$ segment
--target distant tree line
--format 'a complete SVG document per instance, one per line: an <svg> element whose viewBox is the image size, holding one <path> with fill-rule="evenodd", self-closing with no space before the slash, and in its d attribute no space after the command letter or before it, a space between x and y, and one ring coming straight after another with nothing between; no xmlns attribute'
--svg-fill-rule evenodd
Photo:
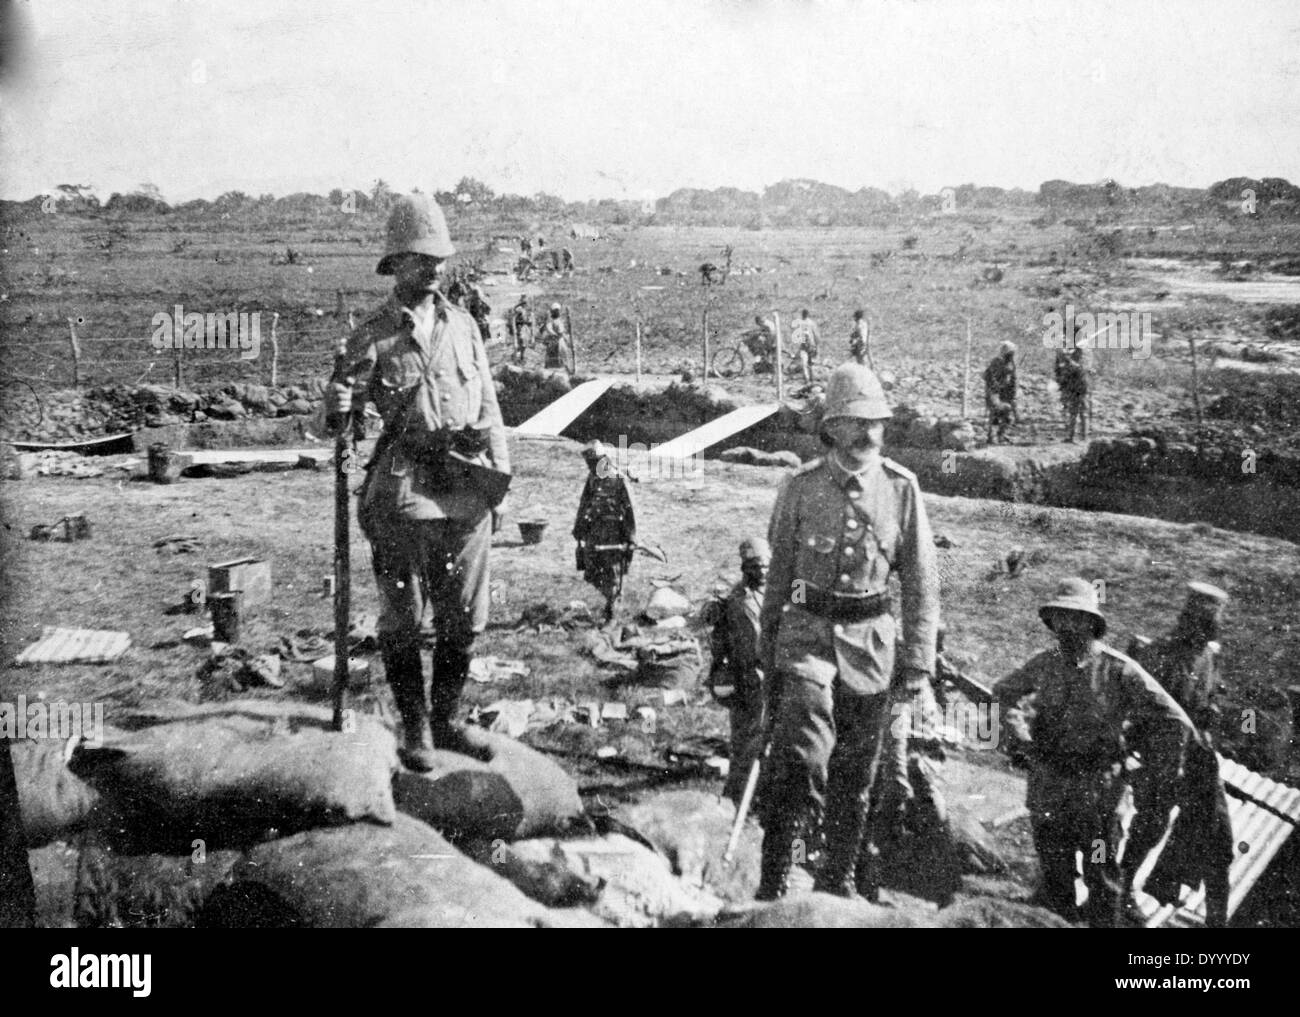
<svg viewBox="0 0 1300 1017"><path fill-rule="evenodd" d="M543 191L529 196L495 193L488 185L466 175L452 189L433 192L436 199L453 215L478 214L525 223L530 220L570 220L615 225L685 225L751 228L871 226L902 216L976 212L1019 207L1044 207L1050 212L1143 210L1190 213L1239 211L1248 194L1254 211L1275 216L1300 217L1300 188L1281 178L1229 178L1202 189L1157 184L1129 189L1110 179L1093 185L1049 179L1036 192L966 184L942 189L937 195L906 190L896 196L876 188L863 187L855 191L809 179L788 179L757 192L722 186L713 190L682 188L652 203L609 199L569 202ZM22 202L0 201L0 212L55 211L87 214L172 215L188 218L293 219L333 217L341 213L383 219L398 193L381 178L367 190L335 188L326 195L299 192L280 197L229 191L215 198L169 204L155 185L146 182L126 194L114 192L102 205L90 184L60 184L53 191Z"/></svg>

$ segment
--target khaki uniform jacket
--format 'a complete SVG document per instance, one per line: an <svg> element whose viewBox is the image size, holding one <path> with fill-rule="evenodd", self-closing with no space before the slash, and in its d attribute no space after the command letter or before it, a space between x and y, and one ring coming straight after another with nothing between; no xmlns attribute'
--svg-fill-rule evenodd
<svg viewBox="0 0 1300 1017"><path fill-rule="evenodd" d="M939 582L933 540L918 483L913 473L883 456L876 456L858 475L845 470L832 455L806 464L782 484L768 531L772 554L761 618L761 650L767 669L792 670L829 685L837 676L851 690L862 695L887 691L894 669L896 626L889 613L860 622L837 623L813 614L803 607L808 587L836 594L886 594L891 575L900 579L903 628L899 664L933 674L939 610Z"/></svg>
<svg viewBox="0 0 1300 1017"><path fill-rule="evenodd" d="M1137 750L1153 778L1173 782L1178 776L1184 745L1194 730L1189 717L1171 696L1132 659L1096 640L1080 663L1067 659L1058 648L1038 654L995 686L1002 727L1010 745L1028 749L1034 759L1061 769L1077 770L1080 774L1122 762L1127 750Z"/></svg>
<svg viewBox="0 0 1300 1017"><path fill-rule="evenodd" d="M510 468L505 432L489 363L475 322L469 313L445 300L437 300L437 320L427 345L413 335L411 322L393 300L372 317L349 340L350 375L354 378L353 405L373 402L384 421L385 432L395 436L405 428L408 435L474 426L485 430L490 449L480 461L508 473ZM475 492L464 489L432 491L427 469L409 458L394 440L382 442L382 453L370 463L358 515L364 520L377 514L404 520L473 519L487 511L487 505ZM420 386L402 419L398 419L411 389Z"/></svg>

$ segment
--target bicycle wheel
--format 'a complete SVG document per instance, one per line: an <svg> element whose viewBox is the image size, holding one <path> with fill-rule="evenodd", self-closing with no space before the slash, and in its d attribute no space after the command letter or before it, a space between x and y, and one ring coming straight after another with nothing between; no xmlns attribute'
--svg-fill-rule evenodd
<svg viewBox="0 0 1300 1017"><path fill-rule="evenodd" d="M714 376L720 378L729 378L738 376L744 373L745 367L745 358L738 346L720 350L712 357L711 370Z"/></svg>

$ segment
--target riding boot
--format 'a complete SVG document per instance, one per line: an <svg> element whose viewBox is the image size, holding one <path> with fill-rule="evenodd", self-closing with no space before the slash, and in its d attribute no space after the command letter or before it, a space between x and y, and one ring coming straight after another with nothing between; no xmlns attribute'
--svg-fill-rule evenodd
<svg viewBox="0 0 1300 1017"><path fill-rule="evenodd" d="M760 883L755 896L756 900L766 902L779 900L788 893L790 872L793 866L794 843L799 825L797 819L782 802L768 811L761 850Z"/></svg>
<svg viewBox="0 0 1300 1017"><path fill-rule="evenodd" d="M468 648L446 645L440 637L434 652L434 668L430 691L430 725L436 747L457 750L462 747L463 739L457 727L452 724L458 705L460 695L469 673L471 654Z"/></svg>
<svg viewBox="0 0 1300 1017"><path fill-rule="evenodd" d="M862 845L857 858L854 880L857 894L871 903L879 903L880 857L880 852L877 846L864 838Z"/></svg>
<svg viewBox="0 0 1300 1017"><path fill-rule="evenodd" d="M814 890L852 899L857 896L855 877L857 863L868 821L868 804L866 795L841 785L832 787L826 811L827 842L825 859L819 868Z"/></svg>
<svg viewBox="0 0 1300 1017"><path fill-rule="evenodd" d="M422 663L418 643L412 639L384 635L380 637L381 652L387 679L391 687L403 727L403 746L399 754L404 765L415 772L428 772L433 769L433 745L424 700Z"/></svg>

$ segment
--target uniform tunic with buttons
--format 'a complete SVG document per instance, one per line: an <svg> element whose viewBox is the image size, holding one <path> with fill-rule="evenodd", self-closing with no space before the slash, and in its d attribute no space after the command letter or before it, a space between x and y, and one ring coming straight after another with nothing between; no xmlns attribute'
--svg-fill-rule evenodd
<svg viewBox="0 0 1300 1017"><path fill-rule="evenodd" d="M877 454L858 474L846 470L832 454L802 467L780 489L768 532L772 555L761 618L761 647L769 686L768 703L775 702L773 753L781 795L822 808L830 779L840 779L863 791L870 785L886 715L887 696L895 666L896 622L889 612L858 622L833 622L807 609L809 590L832 594L885 594L892 575L900 581L904 632L899 651L901 665L933 673L939 609L938 578L933 542L919 486L912 472Z"/></svg>
<svg viewBox="0 0 1300 1017"><path fill-rule="evenodd" d="M426 342L415 335L409 319L393 300L352 337L349 346L355 405L368 398L382 415L388 440L381 439L378 456L370 463L358 510L359 521L371 544L381 604L380 636L417 633L427 600L431 602L440 637L464 648L486 626L488 614L488 553L491 537L490 508L479 494L461 485L439 490L428 467L415 461L396 439L404 431L410 437L473 426L484 430L489 448L479 463L510 471L504 427L486 354L473 318L459 307L438 298L433 331ZM381 328L398 318L395 330Z"/></svg>

